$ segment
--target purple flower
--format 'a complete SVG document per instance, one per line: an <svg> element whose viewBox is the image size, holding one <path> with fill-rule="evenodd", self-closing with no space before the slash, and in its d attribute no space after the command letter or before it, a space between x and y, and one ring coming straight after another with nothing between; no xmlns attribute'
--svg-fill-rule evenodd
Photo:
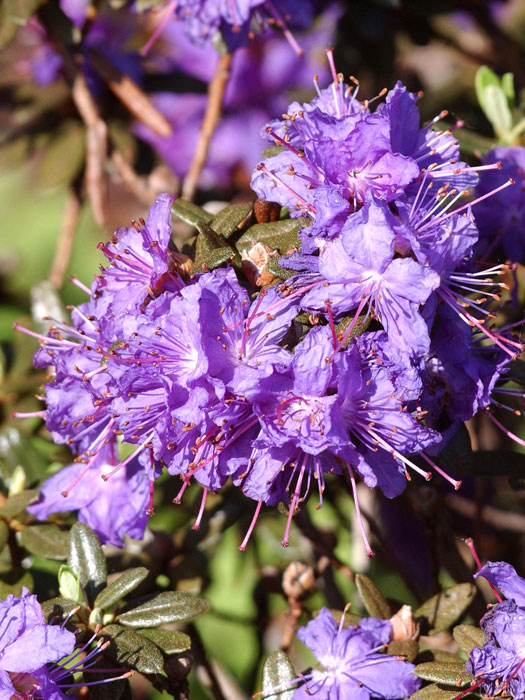
<svg viewBox="0 0 525 700"><path fill-rule="evenodd" d="M506 692L514 698L522 698L525 693L525 670L524 666L525 634L523 622L525 618L525 579L519 577L515 570L507 562L487 562L474 577L482 576L499 589L507 599L490 608L481 621L481 626L486 635L487 640L483 648L473 648L466 666L467 670L473 674L487 695L492 696Z"/></svg>
<svg viewBox="0 0 525 700"><path fill-rule="evenodd" d="M98 536L101 542L120 547L124 545L124 534L135 539L142 539L148 518L147 513L149 502L149 482L141 467L135 459L106 482L101 477L111 471L118 464L115 445L112 444L101 450L86 472L86 463L75 463L65 467L44 482L40 490L40 501L28 507L28 512L41 520L46 520L51 513L78 510L78 519L88 525Z"/></svg>
<svg viewBox="0 0 525 700"><path fill-rule="evenodd" d="M339 11L336 6L331 6L300 40L306 54L301 58L290 50L287 42L276 34L257 35L249 44L234 53L230 74L224 97L222 117L211 141L206 164L200 179L200 186L205 189L227 187L233 181L247 181L252 170L260 159L261 148L260 129L273 115L282 113L289 103L285 96L292 91L311 89L313 73L319 74L321 80L328 80L328 69L326 63L319 54L319 46L331 45ZM139 136L151 145L181 179L186 175L197 140L207 101L204 94L177 94L170 92L160 92L151 96L155 105L172 125L172 136L160 137L139 121L133 128ZM187 39L183 22L171 22L164 31L162 51L151 54L150 59L160 72L177 69L206 82L211 82L219 57L211 45L197 46Z"/></svg>
<svg viewBox="0 0 525 700"><path fill-rule="evenodd" d="M65 628L65 622L61 625L49 625L45 623L41 607L34 595L30 595L27 589L23 588L20 599L10 594L5 600L0 602L0 699L7 700L64 700L71 696L64 694L76 685L73 674L82 673L93 665L99 659L102 644L101 640L94 644L97 634L92 635L82 646L76 646L76 636ZM128 672L113 678L97 681L86 673L85 677L89 685L127 678L131 674Z"/></svg>
<svg viewBox="0 0 525 700"><path fill-rule="evenodd" d="M196 43L208 42L220 31L230 51L248 43L252 26L260 30L266 28L269 23L275 23L281 28L296 51L300 54L300 48L289 31L288 26L307 26L313 20L312 0L242 0L227 0L219 3L215 0L180 0L171 4L172 10L177 18L184 21L187 34Z"/></svg>
<svg viewBox="0 0 525 700"><path fill-rule="evenodd" d="M318 616L298 631L297 636L312 651L320 666L301 677L303 684L293 693L293 700L306 700L312 696L321 700L332 700L336 698L351 697L357 700L369 700L373 698L395 699L408 697L420 687L421 681L413 674L414 665L393 656L382 653L389 641L392 633L392 627L389 621L372 618L364 618L354 627L343 628L344 614L339 625L329 610L323 607Z"/></svg>
<svg viewBox="0 0 525 700"><path fill-rule="evenodd" d="M20 598L10 595L0 602L0 696L7 699L13 697L42 697L47 700L53 697L64 697L60 691L54 696L56 686L49 692L40 693L40 686L43 680L46 687L53 686L46 664L58 661L72 652L75 645L75 635L61 626L46 624L40 605L34 595L30 595L25 587Z"/></svg>
<svg viewBox="0 0 525 700"><path fill-rule="evenodd" d="M301 306L308 311L325 311L328 302L337 315L356 309L357 316L364 309L372 310L387 332L390 340L401 348L409 347L414 353L427 351L430 343L426 324L420 314L419 309L439 283L439 276L429 268L420 265L410 258L395 257L395 219L387 207L367 196L366 202L358 212L348 217L338 237L323 244L319 260L320 282L301 299Z"/></svg>
<svg viewBox="0 0 525 700"><path fill-rule="evenodd" d="M171 207L174 197L163 193L157 199L150 209L147 222L141 220L140 225L135 222L131 228L120 227L115 233L110 243L98 245L111 264L102 270L100 279L95 289L95 298L101 297L115 318L128 311L139 311L142 306L165 290L177 291L184 285L175 269L175 262L168 248L171 231Z"/></svg>
<svg viewBox="0 0 525 700"><path fill-rule="evenodd" d="M525 148L496 146L482 160L484 165L501 162L501 170L492 169L481 172L477 195L483 196L502 185L511 177L516 182L513 186L506 188L475 206L474 211L480 234L479 252L483 254L484 258L492 259L495 251L501 248L507 258L517 262L525 263Z"/></svg>

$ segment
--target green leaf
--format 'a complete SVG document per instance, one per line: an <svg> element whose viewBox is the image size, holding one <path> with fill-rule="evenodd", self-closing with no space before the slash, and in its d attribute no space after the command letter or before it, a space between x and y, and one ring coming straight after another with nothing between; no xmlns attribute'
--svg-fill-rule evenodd
<svg viewBox="0 0 525 700"><path fill-rule="evenodd" d="M413 672L420 678L434 682L454 686L458 688L470 684L473 680L473 676L466 672L465 663L453 663L429 662L416 665Z"/></svg>
<svg viewBox="0 0 525 700"><path fill-rule="evenodd" d="M0 507L0 516L7 518L13 518L24 512L24 511L28 505L38 499L39 490L35 489L23 491L7 499Z"/></svg>
<svg viewBox="0 0 525 700"><path fill-rule="evenodd" d="M46 601L41 605L44 617L44 618L48 623L53 618L61 620L77 607L77 603L71 599L67 599L61 596L59 596Z"/></svg>
<svg viewBox="0 0 525 700"><path fill-rule="evenodd" d="M453 636L459 647L465 654L469 655L472 649L476 647L482 648L484 644L484 632L479 628L471 625L463 624L456 626L453 630Z"/></svg>
<svg viewBox="0 0 525 700"><path fill-rule="evenodd" d="M68 555L69 543L69 532L60 529L56 524L40 524L23 528L20 534L20 540L23 547L33 554L45 558L57 560L66 560Z"/></svg>
<svg viewBox="0 0 525 700"><path fill-rule="evenodd" d="M77 603L86 602L84 590L80 584L79 578L75 571L68 566L62 565L59 570L58 575L59 591L63 598Z"/></svg>
<svg viewBox="0 0 525 700"><path fill-rule="evenodd" d="M36 174L36 186L41 189L48 189L71 183L81 171L85 160L85 146L86 142L85 129L80 123L70 122L57 132L46 149L37 167Z"/></svg>
<svg viewBox="0 0 525 700"><path fill-rule="evenodd" d="M244 222L253 210L253 203L235 203L227 206L223 209L211 220L210 224L214 231L227 238L239 230L239 226Z"/></svg>
<svg viewBox="0 0 525 700"><path fill-rule="evenodd" d="M295 686L292 689L290 683L298 677L292 665L285 652L279 650L271 653L267 658L263 667L262 690L262 697L266 700L291 700L294 694Z"/></svg>
<svg viewBox="0 0 525 700"><path fill-rule="evenodd" d="M8 542L9 535L9 527L4 521L0 520L0 554Z"/></svg>
<svg viewBox="0 0 525 700"><path fill-rule="evenodd" d="M296 271L284 268L280 266L278 260L280 259L276 257L271 257L266 265L266 270L270 273L284 280L289 278L296 274Z"/></svg>
<svg viewBox="0 0 525 700"><path fill-rule="evenodd" d="M180 219L189 225L197 227L198 224L203 222L208 224L214 218L212 214L194 204L183 199L178 199L171 205L172 212Z"/></svg>
<svg viewBox="0 0 525 700"><path fill-rule="evenodd" d="M418 608L415 612L415 616L426 619L431 629L436 633L451 626L464 612L468 608L475 594L476 590L475 586L470 583L461 583L453 586L435 595Z"/></svg>
<svg viewBox="0 0 525 700"><path fill-rule="evenodd" d="M225 237L217 233L211 226L204 222L201 222L196 225L199 232L196 240L195 255L195 259L192 268L192 272L201 272L205 269L213 270L230 261L240 264L240 258L236 250L230 245Z"/></svg>
<svg viewBox="0 0 525 700"><path fill-rule="evenodd" d="M6 427L0 433L0 468L2 480L9 485L10 478L17 466L20 465L24 468L28 483L38 480L43 476L48 465L46 461L34 446L33 442L22 434L18 429L11 427ZM30 347L27 342L25 347Z"/></svg>
<svg viewBox="0 0 525 700"><path fill-rule="evenodd" d="M475 77L475 85L476 95L481 108L485 111L484 101L485 97L485 91L488 86L500 86L500 82L498 76L487 66L481 66L478 70Z"/></svg>
<svg viewBox="0 0 525 700"><path fill-rule="evenodd" d="M515 100L515 96L514 77L513 73L504 73L501 79L501 87L508 101L509 107L511 110L514 108Z"/></svg>
<svg viewBox="0 0 525 700"><path fill-rule="evenodd" d="M142 673L151 674L163 672L164 659L157 646L134 630L126 629L117 624L111 624L101 630L101 636L111 641L106 653L119 664L128 667L133 668Z"/></svg>
<svg viewBox="0 0 525 700"><path fill-rule="evenodd" d="M110 583L96 598L94 603L94 607L102 609L106 609L112 606L140 585L149 574L149 570L144 567L138 567L126 571L115 580Z"/></svg>
<svg viewBox="0 0 525 700"><path fill-rule="evenodd" d="M399 656L403 656L410 662L414 662L419 652L419 646L416 640L408 639L403 640L399 639L400 640L394 640L388 644L387 653L390 655Z"/></svg>
<svg viewBox="0 0 525 700"><path fill-rule="evenodd" d="M106 581L106 562L98 538L86 524L77 521L72 527L70 533L70 543L68 564L79 577L80 583L86 590L90 602L94 600L103 587Z"/></svg>
<svg viewBox="0 0 525 700"><path fill-rule="evenodd" d="M152 628L148 629L141 629L137 630L141 635L147 638L158 646L165 655L181 653L188 651L191 647L191 640L189 636L181 631L173 630L168 630L160 628Z"/></svg>
<svg viewBox="0 0 525 700"><path fill-rule="evenodd" d="M485 90L484 94L485 114L493 126L496 134L501 138L512 128L512 115L508 105L507 99L504 93L500 86L489 85Z"/></svg>
<svg viewBox="0 0 525 700"><path fill-rule="evenodd" d="M22 593L22 588L25 587L32 591L33 589L33 578L30 572L20 567L16 567L9 571L0 573L0 600L4 600L10 594L20 597Z"/></svg>
<svg viewBox="0 0 525 700"><path fill-rule="evenodd" d="M263 160L279 154L287 149L283 146L279 146L275 145L264 149L261 155L261 159Z"/></svg>
<svg viewBox="0 0 525 700"><path fill-rule="evenodd" d="M360 595L364 603L366 609L370 616L382 619L389 619L392 615L391 609L388 603L382 594L372 580L366 576L358 573L355 577L355 582Z"/></svg>
<svg viewBox="0 0 525 700"><path fill-rule="evenodd" d="M279 221L266 223L256 224L248 229L239 239L237 243L237 247L239 251L252 248L253 244L259 242L279 251L282 254L286 253L292 246L299 247L298 233L304 227L310 225L311 221L303 217L293 219L287 219Z"/></svg>
<svg viewBox="0 0 525 700"><path fill-rule="evenodd" d="M146 627L155 627L162 624L179 621L187 621L208 611L210 606L205 599L188 593L180 592L163 592L153 598L130 611L120 614L118 618L119 623L133 628Z"/></svg>
<svg viewBox="0 0 525 700"><path fill-rule="evenodd" d="M410 696L410 700L452 700L459 694L457 689L450 689L440 688L436 683L422 688ZM471 695L465 696L465 700L469 697L474 697Z"/></svg>

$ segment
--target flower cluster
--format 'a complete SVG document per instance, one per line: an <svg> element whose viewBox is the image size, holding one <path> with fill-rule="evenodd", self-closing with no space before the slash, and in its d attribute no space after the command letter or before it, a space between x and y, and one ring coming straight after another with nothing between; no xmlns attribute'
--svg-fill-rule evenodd
<svg viewBox="0 0 525 700"><path fill-rule="evenodd" d="M347 475L356 500L356 475L391 498L401 494L412 471L429 480L433 468L458 488L460 484L430 458L461 423L489 405L498 389L508 394L508 365L522 347L509 328L493 329L493 302L499 299L505 268L477 269L472 250L479 236L469 204L456 204L476 181L476 170L461 162L452 132L420 128L416 97L398 83L374 114L334 73L334 83L309 105L292 105L285 120L266 129L284 149L258 167L252 182L258 195L312 219L300 232L301 248L280 261L299 273L257 292L230 267L188 274L186 260L170 244L171 196L160 195L145 221L118 230L109 244L99 246L109 263L86 290L90 300L73 310L71 324L57 323L41 341L34 365L53 368L53 381L45 386L46 409L40 412L56 442L70 445L80 462L44 486L42 502L31 508L39 518L60 508L56 490L73 495L74 508L89 508L93 489L77 485L95 472L121 492L125 477L128 509L137 508L132 534L139 535L145 524L143 502L152 511L153 484L163 467L183 480L177 503L193 478L205 489L196 528L203 514L208 491L218 491L229 480L257 503L254 518L241 548L245 547L263 503L290 506L283 544L287 546L292 515L315 486L321 505L327 475ZM119 543L126 525L119 517L109 526L93 515L84 515L104 540ZM120 457L117 441L133 447ZM367 551L373 554L361 525Z"/></svg>
<svg viewBox="0 0 525 700"><path fill-rule="evenodd" d="M87 685L95 685L97 681L76 682L73 675L81 672L89 676L90 669L97 661L102 650L108 644L100 639L95 643L96 633L83 645L78 645L75 634L67 630L64 625L50 625L45 623L43 613L37 598L24 588L20 598L10 594L0 604L0 693L3 699L30 700L34 698L46 700L61 700L66 698L63 691ZM126 673L112 679L127 678L130 674ZM101 684L108 680L100 680Z"/></svg>
<svg viewBox="0 0 525 700"><path fill-rule="evenodd" d="M467 666L467 671L475 677L476 683L489 697L507 694L516 699L525 697L525 631L524 627L525 613L525 579L519 577L511 565L505 562L487 562L475 576L482 576L492 585L499 589L506 599L491 607L481 621L481 626L486 636L486 642L482 648L475 647L472 651Z"/></svg>
<svg viewBox="0 0 525 700"><path fill-rule="evenodd" d="M278 26L297 53L301 55L302 51L289 28L308 26L313 21L313 0L225 0L221 2L214 0L172 0L166 4L159 27L145 47L146 51L157 37L171 18L183 21L186 33L193 42L200 44L208 42L220 36L230 51L246 45L253 36L264 31L270 26Z"/></svg>

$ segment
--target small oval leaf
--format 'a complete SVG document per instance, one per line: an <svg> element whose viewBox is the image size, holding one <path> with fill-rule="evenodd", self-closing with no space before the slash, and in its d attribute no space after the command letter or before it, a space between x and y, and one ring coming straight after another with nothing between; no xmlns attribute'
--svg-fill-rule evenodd
<svg viewBox="0 0 525 700"><path fill-rule="evenodd" d="M59 561L67 559L69 546L69 532L60 529L56 524L43 524L23 528L20 534L20 541L23 547L33 554L44 558L57 560Z"/></svg>
<svg viewBox="0 0 525 700"><path fill-rule="evenodd" d="M451 587L435 595L418 608L415 612L416 617L425 618L433 632L436 633L447 628L457 620L469 606L475 594L476 590L475 586L470 583L462 583Z"/></svg>
<svg viewBox="0 0 525 700"><path fill-rule="evenodd" d="M134 630L126 629L114 623L102 629L101 636L111 642L106 653L118 663L146 674L159 673L163 672L164 659L157 646Z"/></svg>
<svg viewBox="0 0 525 700"><path fill-rule="evenodd" d="M300 230L311 223L309 219L303 218L298 218L294 219L286 219L275 222L256 224L248 229L240 238L237 243L237 247L239 251L251 248L253 244L259 242L267 245L283 254L287 252L292 246L299 246L298 234Z"/></svg>
<svg viewBox="0 0 525 700"><path fill-rule="evenodd" d="M30 572L20 567L16 567L8 571L0 573L0 600L4 600L10 594L20 597L22 593L22 589L25 587L32 591L33 591L33 578Z"/></svg>
<svg viewBox="0 0 525 700"><path fill-rule="evenodd" d="M357 574L355 577L355 582L360 595L364 603L366 609L370 616L376 617L382 619L389 619L392 615L391 609L388 603L373 581L365 575Z"/></svg>
<svg viewBox="0 0 525 700"><path fill-rule="evenodd" d="M176 630L168 630L160 628L138 629L138 633L147 638L158 646L165 655L181 653L188 651L191 647L191 638L183 632Z"/></svg>
<svg viewBox="0 0 525 700"><path fill-rule="evenodd" d="M41 603L42 610L45 620L49 623L51 619L56 618L61 621L66 616L74 609L78 606L75 601L59 596Z"/></svg>
<svg viewBox="0 0 525 700"><path fill-rule="evenodd" d="M79 577L80 584L84 587L91 603L104 586L107 574L106 563L99 540L93 532L85 523L77 522L71 527L68 564Z"/></svg>
<svg viewBox="0 0 525 700"><path fill-rule="evenodd" d="M162 624L179 621L187 621L208 611L210 606L205 599L188 593L180 592L163 592L148 601L129 611L119 615L118 620L123 625L136 628L145 627L155 627Z"/></svg>
<svg viewBox="0 0 525 700"><path fill-rule="evenodd" d="M173 202L171 209L173 213L184 222L194 227L203 222L208 223L213 219L213 215L200 207L190 202L183 199L178 199Z"/></svg>
<svg viewBox="0 0 525 700"><path fill-rule="evenodd" d="M410 696L410 700L453 700L458 694L458 689L449 689L441 688L436 684L431 684L420 689Z"/></svg>
<svg viewBox="0 0 525 700"><path fill-rule="evenodd" d="M419 646L416 640L410 639L398 639L390 642L387 649L387 654L395 656L403 656L410 662L414 662L419 652Z"/></svg>
<svg viewBox="0 0 525 700"><path fill-rule="evenodd" d="M213 229L219 234L227 238L239 230L240 225L244 222L253 210L253 204L244 202L232 204L227 206L214 216L210 224Z"/></svg>
<svg viewBox="0 0 525 700"><path fill-rule="evenodd" d="M479 628L471 625L463 624L456 626L453 630L453 636L459 647L468 656L474 647L482 648L484 644L484 632Z"/></svg>
<svg viewBox="0 0 525 700"><path fill-rule="evenodd" d="M123 598L130 592L139 586L149 574L149 570L144 567L137 567L124 572L123 574L109 584L96 598L93 606L97 608L105 609L110 607Z"/></svg>
<svg viewBox="0 0 525 700"><path fill-rule="evenodd" d="M7 499L0 507L0 516L7 518L13 518L23 512L28 505L38 499L39 489L33 489L31 490L25 490Z"/></svg>
<svg viewBox="0 0 525 700"><path fill-rule="evenodd" d="M466 671L464 663L455 663L429 662L416 665L413 672L420 678L434 682L453 686L457 688L466 686L473 681L473 676Z"/></svg>
<svg viewBox="0 0 525 700"><path fill-rule="evenodd" d="M290 661L285 653L279 650L270 654L267 658L263 668L262 691L262 695L265 700L289 700L293 697L296 685L292 682L298 678Z"/></svg>

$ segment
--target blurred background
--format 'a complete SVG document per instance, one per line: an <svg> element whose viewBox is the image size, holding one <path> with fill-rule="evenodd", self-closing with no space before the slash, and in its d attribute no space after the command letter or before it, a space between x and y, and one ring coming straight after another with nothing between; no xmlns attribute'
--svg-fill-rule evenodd
<svg viewBox="0 0 525 700"><path fill-rule="evenodd" d="M34 483L70 459L66 449L51 444L38 420L13 421L11 410L31 410L41 376L31 371L35 342L12 331L13 321L29 323L35 309L56 312L84 300L83 292L68 281L72 274L88 285L102 260L96 246L118 227L145 216L158 192L179 193L193 152L206 105L206 91L218 61L215 49L192 46L177 23L169 23L148 52L141 51L161 21L162 5L142 3L143 14L118 2L40 2L33 0L5 0L0 11L0 343L0 465L3 482L7 484L20 460L30 460ZM251 509L232 488L222 497L210 495L201 531L190 530L199 506L200 492L189 490L182 506L170 503L179 488L176 480L161 480L146 540L111 553L119 568L144 561L155 570L157 586L204 592L214 610L195 623L196 671L192 677L192 698L207 698L218 682L226 698L245 698L260 688L260 666L265 650L277 648L289 637L302 608L341 607L349 600L359 609L352 572L367 572L383 592L408 604L419 604L441 586L470 579L472 569L461 537L474 536L484 558L509 561L525 572L525 449L505 440L483 416L468 428L475 457L470 453L466 431L451 445L449 459L464 486L458 494L436 481L429 485L414 481L404 495L392 503L363 487L360 497L377 555L369 562L355 531L353 499L337 483L329 483L324 507L318 512L311 502L294 520L290 548L280 547L284 517L275 511L263 513L250 547L242 554L236 550L251 519ZM314 73L322 86L331 80L324 49L333 46L337 71L358 78L360 99L370 99L400 79L413 91L424 91L419 104L424 121L447 109L446 125L465 122L458 136L467 157L474 162L495 144L494 130L477 102L474 78L479 67L487 64L497 75L514 73L517 108L525 105L525 2L489 2L485 0L352 0L321 4L313 29L295 34L306 55L297 57L283 38L272 32L235 53L220 120L194 201L217 211L223 202L255 199L249 189L250 173L268 144L259 135L267 120L279 117L291 101L312 99ZM33 558L31 566L42 573L36 583L42 596L52 596L57 563ZM288 570L287 578L305 589L298 610L283 584L283 571L300 560L308 570ZM174 221L175 239L182 245L192 239L191 227ZM305 650L291 646L291 656L301 668L311 662ZM523 417L510 415L508 426L524 436ZM137 698L159 694L139 682L135 689Z"/></svg>

